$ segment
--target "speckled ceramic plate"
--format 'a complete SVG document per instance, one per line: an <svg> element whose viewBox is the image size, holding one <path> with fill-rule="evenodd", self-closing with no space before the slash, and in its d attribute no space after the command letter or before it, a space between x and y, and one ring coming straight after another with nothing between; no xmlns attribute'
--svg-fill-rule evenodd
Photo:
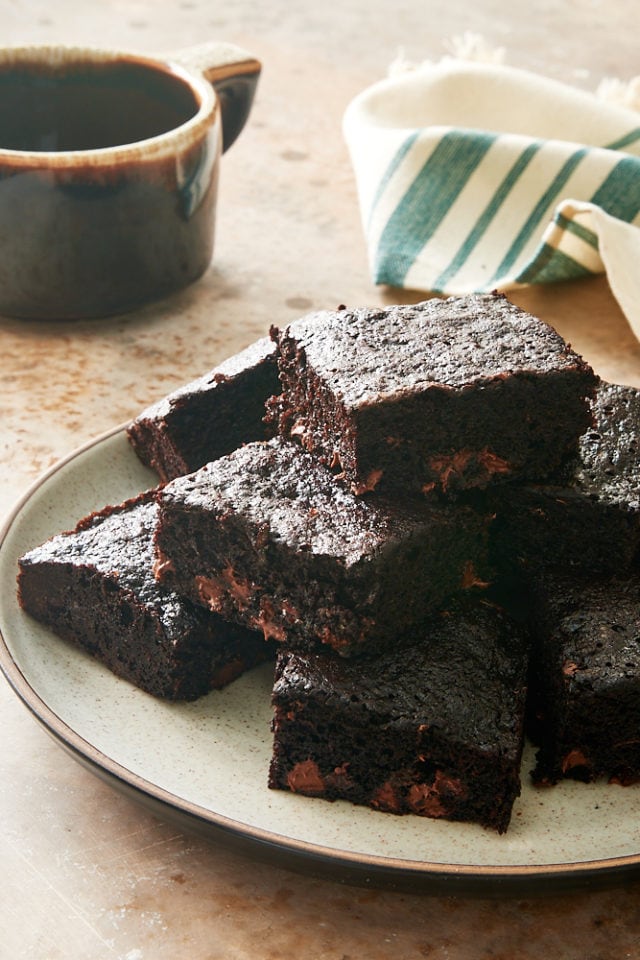
<svg viewBox="0 0 640 960"><path fill-rule="evenodd" d="M109 503L116 503L155 483L155 477L139 464L121 428L84 447L53 468L32 488L10 516L0 541L0 662L9 682L38 720L77 759L113 785L147 804L156 814L279 863L342 880L415 890L482 893L548 891L568 886L616 881L637 870L640 863L640 788L566 783L547 790L530 787L527 774L532 758L529 750L523 764L523 793L515 805L512 824L503 837L476 826L378 813L343 802L332 803L268 790L265 783L270 753L270 667L257 669L229 686L190 705L168 705L138 691L22 614L15 599L16 558L54 533L73 527L80 517Z"/></svg>

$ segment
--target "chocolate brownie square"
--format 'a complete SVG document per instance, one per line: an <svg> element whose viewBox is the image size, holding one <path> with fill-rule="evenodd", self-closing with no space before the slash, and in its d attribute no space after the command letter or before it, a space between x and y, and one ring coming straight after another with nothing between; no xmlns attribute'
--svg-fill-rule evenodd
<svg viewBox="0 0 640 960"><path fill-rule="evenodd" d="M453 605L376 658L345 660L331 655L285 651L278 654L273 699L274 744L268 786L330 800L342 799L395 814L412 813L428 817L476 822L504 833L510 821L514 801L519 794L526 684L528 639L522 628L495 606L481 602Z"/></svg>
<svg viewBox="0 0 640 960"><path fill-rule="evenodd" d="M605 777L624 784L640 779L640 577L635 573L627 579L545 579L534 587L534 648L531 677L533 721L530 725L532 738L540 745L533 777L536 782L554 783L565 777L587 781Z"/></svg>
<svg viewBox="0 0 640 960"><path fill-rule="evenodd" d="M470 509L428 504L421 498L415 502L356 497L296 444L277 437L267 442L249 444L187 476L175 479L160 493L160 519L156 535L157 575L162 582L225 617L264 632L265 636L300 648L322 643L346 655L387 644L404 628L420 619L447 596L482 580L486 543L486 519Z"/></svg>
<svg viewBox="0 0 640 960"><path fill-rule="evenodd" d="M492 491L489 506L496 518L492 528L492 548L497 567L501 570L512 568L531 574L542 569L563 570L571 569L577 574L599 573L612 575L629 569L640 549L640 391L632 387L603 383L598 388L593 404L594 424L580 437L578 454L555 484L511 484Z"/></svg>
<svg viewBox="0 0 640 960"><path fill-rule="evenodd" d="M294 437L345 480L355 493L393 491L402 494L481 487L493 482L519 478L542 480L551 476L576 449L577 439L591 423L588 403L597 379L591 369L550 326L513 305L503 295L479 296L474 295L384 308L327 311L311 314L272 334L278 342L282 395L269 407L282 435Z"/></svg>
<svg viewBox="0 0 640 960"><path fill-rule="evenodd" d="M269 338L263 338L236 355L229 358L208 373L171 393L142 412L128 427L127 436L134 450L143 463L156 471L162 481L166 481L193 471L210 461L228 453L243 443L266 438L264 422L266 400L280 390L275 355L275 346Z"/></svg>
<svg viewBox="0 0 640 960"><path fill-rule="evenodd" d="M82 647L116 674L157 697L173 700L193 700L215 688L220 688L248 669L273 654L261 635L228 623L158 584L153 575L153 538L158 512L154 494L148 494L88 516L71 532L58 535L24 555L19 561L18 600L25 611L62 637Z"/></svg>

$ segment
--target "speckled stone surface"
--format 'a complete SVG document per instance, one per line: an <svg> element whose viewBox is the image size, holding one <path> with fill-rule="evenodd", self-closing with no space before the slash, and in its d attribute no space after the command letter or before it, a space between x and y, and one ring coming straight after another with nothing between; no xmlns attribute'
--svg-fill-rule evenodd
<svg viewBox="0 0 640 960"><path fill-rule="evenodd" d="M0 513L6 514L43 470L82 443L139 413L145 406L266 333L271 322L283 325L306 311L423 298L371 286L352 173L339 126L350 97L381 77L400 50L410 59L439 58L446 38L469 29L506 48L509 62L593 90L603 76L631 77L637 70L637 16L628 0L542 1L529 21L507 0L427 0L349 0L341 5L254 0L224 5L197 0L110 0L82 6L69 0L0 0L1 42L69 42L165 52L213 38L239 43L264 61L264 71L250 124L222 162L215 262L200 283L181 294L123 318L71 323L0 321ZM465 899L349 887L253 861L159 820L85 771L40 730L4 681L0 685L0 861L3 866L0 954L30 960L65 960L69 957L157 960L187 955L193 960L276 960L307 956L322 960L397 958L535 958L546 956L574 960L635 957L640 950L640 880L611 889L532 898ZM606 380L640 386L640 350L602 278L545 289L519 291L516 303L553 324Z"/></svg>

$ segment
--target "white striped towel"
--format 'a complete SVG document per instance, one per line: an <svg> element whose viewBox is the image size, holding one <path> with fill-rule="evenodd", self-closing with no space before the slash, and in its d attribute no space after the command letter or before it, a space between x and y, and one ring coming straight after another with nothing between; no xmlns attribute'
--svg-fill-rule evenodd
<svg viewBox="0 0 640 960"><path fill-rule="evenodd" d="M513 289L520 285L576 278L606 271L611 289L640 339L640 119L634 109L604 101L595 95L524 71L493 63L470 62L454 58L422 66L375 84L353 100L344 115L344 132L352 160L374 282L446 295Z"/></svg>

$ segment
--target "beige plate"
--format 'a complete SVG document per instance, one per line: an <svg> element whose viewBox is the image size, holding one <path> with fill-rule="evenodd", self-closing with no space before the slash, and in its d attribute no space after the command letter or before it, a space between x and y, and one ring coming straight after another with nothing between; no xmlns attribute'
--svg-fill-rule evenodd
<svg viewBox="0 0 640 960"><path fill-rule="evenodd" d="M79 518L109 503L116 503L155 483L154 475L141 466L128 444L122 427L72 454L46 474L29 492L13 512L0 538L0 663L11 685L44 727L80 762L121 790L142 801L160 816L285 865L342 880L414 890L491 893L538 891L618 880L639 868L640 853L640 788L566 783L550 789L535 789L527 783L532 757L528 750L523 767L523 794L516 803L511 826L504 837L476 826L379 813L342 802L330 803L266 789L266 776L270 753L270 667L261 668L191 705L168 705L119 680L87 656L63 642L20 612L15 597L16 558L54 533L73 527Z"/></svg>

